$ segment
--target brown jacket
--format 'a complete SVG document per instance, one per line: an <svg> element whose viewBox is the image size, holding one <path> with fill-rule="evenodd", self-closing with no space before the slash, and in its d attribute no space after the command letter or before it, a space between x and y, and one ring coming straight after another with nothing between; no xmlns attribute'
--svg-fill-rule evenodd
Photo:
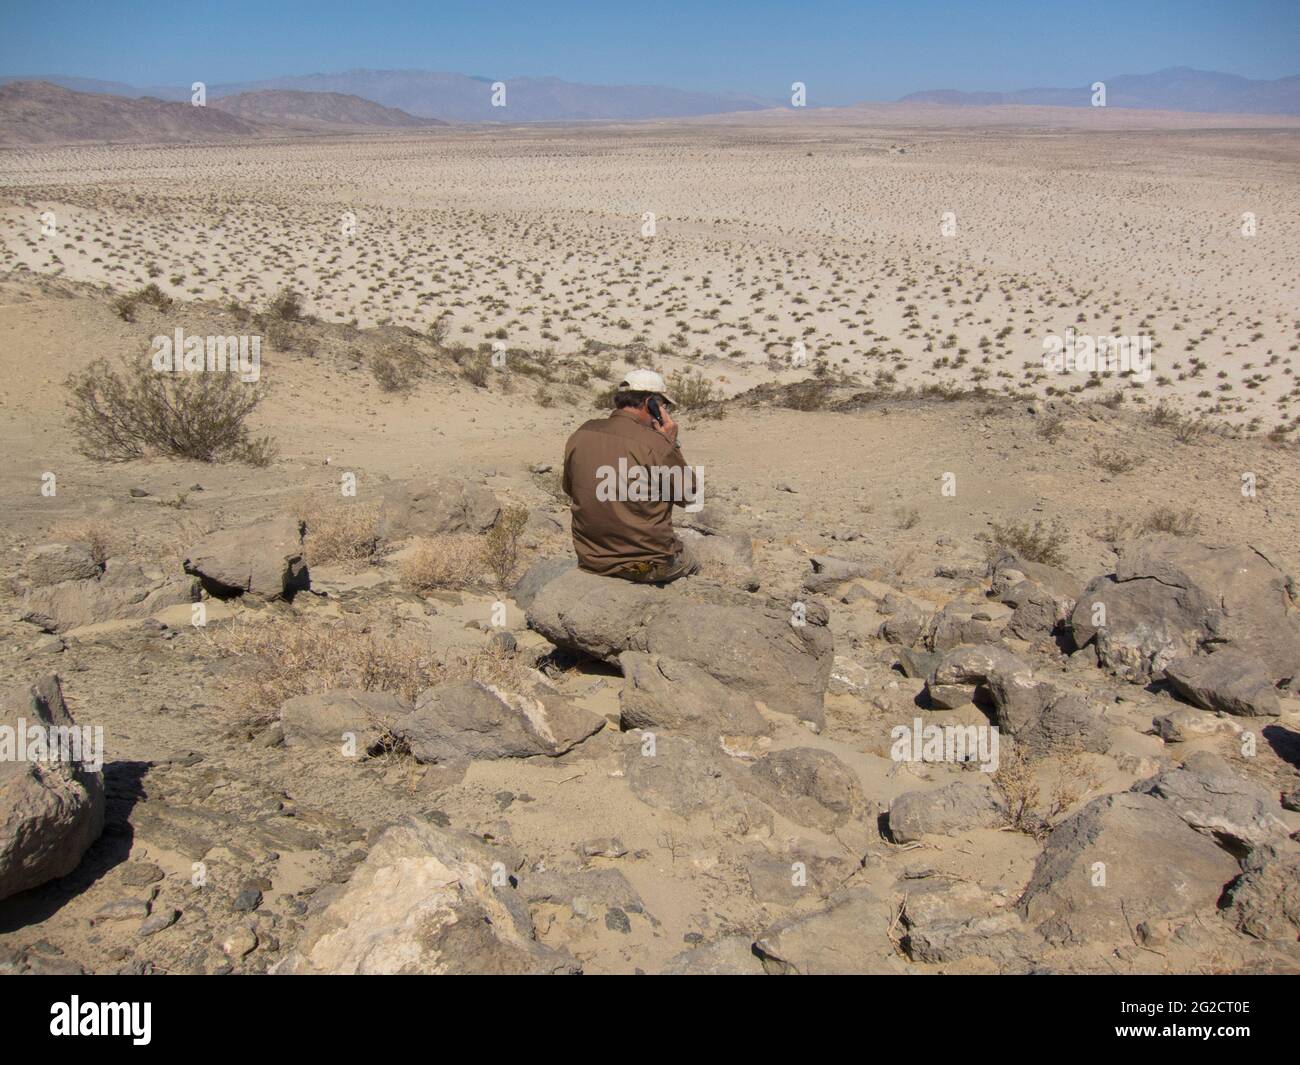
<svg viewBox="0 0 1300 1065"><path fill-rule="evenodd" d="M690 484L682 452L657 431L639 422L631 412L618 410L608 417L586 422L573 433L566 444L562 487L571 500L572 536L581 569L608 576L634 564L662 562L672 558L682 547L672 528L672 506L687 503L680 492L658 492L660 499L638 499L636 490L610 492L617 483L620 468L630 474L622 479L626 486L637 481L636 467L655 473L665 484L675 469L678 484Z"/></svg>

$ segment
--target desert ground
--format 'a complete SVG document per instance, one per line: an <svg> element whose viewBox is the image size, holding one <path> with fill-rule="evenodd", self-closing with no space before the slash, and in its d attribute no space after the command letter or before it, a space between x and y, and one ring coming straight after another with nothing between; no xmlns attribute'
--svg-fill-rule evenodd
<svg viewBox="0 0 1300 1065"><path fill-rule="evenodd" d="M959 127L951 114L911 125L838 117L438 131L195 146L84 146L0 151L0 494L4 499L0 658L7 721L39 678L55 673L73 719L104 730L104 824L72 866L0 901L0 965L14 972L519 971L574 972L1296 972L1300 807L1300 503L1297 270L1300 130L1282 119L1243 129L1217 119L1079 129L1026 118ZM704 510L677 519L707 559L702 575L661 590L556 570L572 553L558 473L565 440L632 366L660 368L683 391L682 450L706 471ZM153 337L260 334L262 399L247 423L273 447L252 461L98 454L75 429L68 378L147 359ZM1045 371L1043 338L1076 333L1153 337L1151 377ZM896 757L892 730L915 723L1003 728L1000 769ZM239 569L278 576L235 593L216 571ZM1087 620L1103 597L1116 617Z"/></svg>

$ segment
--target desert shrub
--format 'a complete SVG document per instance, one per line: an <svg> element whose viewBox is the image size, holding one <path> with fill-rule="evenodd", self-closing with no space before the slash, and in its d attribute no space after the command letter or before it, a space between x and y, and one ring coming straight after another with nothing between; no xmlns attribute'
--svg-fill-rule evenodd
<svg viewBox="0 0 1300 1065"><path fill-rule="evenodd" d="M1131 455L1121 450L1112 450L1097 454L1094 458L1095 463L1102 469L1111 474L1116 475L1131 471L1137 466L1137 460Z"/></svg>
<svg viewBox="0 0 1300 1065"><path fill-rule="evenodd" d="M299 321L302 317L302 296L290 287L284 287L275 295L267 306L266 315L269 319L284 322L292 322Z"/></svg>
<svg viewBox="0 0 1300 1065"><path fill-rule="evenodd" d="M1036 428L1038 434L1050 442L1056 442L1065 432L1065 422L1062 415L1055 413L1043 416Z"/></svg>
<svg viewBox="0 0 1300 1065"><path fill-rule="evenodd" d="M173 301L156 284L152 282L132 292L120 295L113 300L112 306L118 317L127 322L134 322L136 310L140 304L149 305L160 311L168 309Z"/></svg>
<svg viewBox="0 0 1300 1065"><path fill-rule="evenodd" d="M502 511L496 522L486 535L483 547L483 560L496 579L499 588L508 585L518 565L518 539L528 521L529 513L526 508L519 506L509 506Z"/></svg>
<svg viewBox="0 0 1300 1065"><path fill-rule="evenodd" d="M905 508L901 507L896 509L895 514L900 529L905 530L909 530L915 527L920 521L920 515L919 510L915 507Z"/></svg>
<svg viewBox="0 0 1300 1065"><path fill-rule="evenodd" d="M723 399L721 390L697 371L683 371L679 370L671 374L668 381L669 391L677 403L677 409L686 410L702 407Z"/></svg>
<svg viewBox="0 0 1300 1065"><path fill-rule="evenodd" d="M462 376L476 387L486 387L491 367L490 357L486 355L479 355L468 361L462 368Z"/></svg>
<svg viewBox="0 0 1300 1065"><path fill-rule="evenodd" d="M792 385L787 388L780 404L786 408L802 411L813 411L823 409L834 391L830 381L820 380L806 380Z"/></svg>
<svg viewBox="0 0 1300 1065"><path fill-rule="evenodd" d="M265 396L261 383L246 383L232 372L156 373L148 361L123 360L120 369L115 369L102 357L67 379L72 428L83 453L93 459L123 461L153 453L208 462L233 460L266 466L276 452L268 437L253 438L245 422Z"/></svg>
<svg viewBox="0 0 1300 1065"><path fill-rule="evenodd" d="M278 319L267 319L263 318L260 327L268 344L277 351L283 352L292 351L299 341L299 332L291 322Z"/></svg>
<svg viewBox="0 0 1300 1065"><path fill-rule="evenodd" d="M417 539L400 565L402 580L416 592L425 592L439 588L460 587L476 583L482 579L485 567L483 538L468 534L450 534Z"/></svg>
<svg viewBox="0 0 1300 1065"><path fill-rule="evenodd" d="M336 563L352 568L361 568L373 559L379 543L380 507L376 504L337 500L324 501L305 496L295 505L295 515L306 527L305 545L307 562L313 566Z"/></svg>
<svg viewBox="0 0 1300 1065"><path fill-rule="evenodd" d="M1058 567L1065 564L1064 548L1065 530L1058 518L1048 526L1040 518L1031 525L1026 522L993 523L991 553L995 558L1002 548L1010 549L1025 560Z"/></svg>
<svg viewBox="0 0 1300 1065"><path fill-rule="evenodd" d="M1188 508L1180 512L1170 507L1161 506L1155 509L1145 520L1142 527L1143 531L1155 533L1166 533L1179 536L1193 536L1200 530L1200 520L1194 509Z"/></svg>
<svg viewBox="0 0 1300 1065"><path fill-rule="evenodd" d="M424 358L418 350L412 347L390 346L371 357L370 364L372 374L382 390L386 392L406 392L412 389L424 372Z"/></svg>
<svg viewBox="0 0 1300 1065"><path fill-rule="evenodd" d="M1212 427L1210 421L1204 417L1194 418L1189 417L1181 420L1174 428L1174 436L1180 443L1189 444L1196 443L1211 432Z"/></svg>

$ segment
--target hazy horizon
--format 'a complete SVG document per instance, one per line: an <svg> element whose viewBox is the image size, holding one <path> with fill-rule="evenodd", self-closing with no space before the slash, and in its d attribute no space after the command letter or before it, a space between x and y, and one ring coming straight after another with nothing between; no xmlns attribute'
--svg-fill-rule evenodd
<svg viewBox="0 0 1300 1065"><path fill-rule="evenodd" d="M274 9L240 0L223 3L220 17L150 1L137 4L13 4L6 13L0 68L5 75L56 75L120 82L143 88L203 81L219 84L360 70L423 70L502 79L551 77L585 84L655 86L690 91L781 98L795 79L807 83L809 100L828 105L894 100L913 92L943 89L972 92L1082 86L1096 79L1188 67L1265 81L1295 75L1300 47L1300 6L1280 0L1144 4L1139 11L1115 0L1054 10L1018 0L975 7L936 0L906 5L828 3L806 12L762 0L739 10L695 7L673 0L654 5L628 4L595 13L586 5L530 6L506 1L488 8L459 2L428 6L408 0L382 0L367 7L365 19L343 4L289 2Z"/></svg>

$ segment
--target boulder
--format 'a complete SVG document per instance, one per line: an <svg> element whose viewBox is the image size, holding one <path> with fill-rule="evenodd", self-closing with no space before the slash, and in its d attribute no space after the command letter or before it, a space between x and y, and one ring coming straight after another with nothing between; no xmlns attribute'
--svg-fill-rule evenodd
<svg viewBox="0 0 1300 1065"><path fill-rule="evenodd" d="M381 488L382 508L379 531L385 539L393 541L415 536L428 536L456 533L482 534L494 525L501 510L500 502L489 489L446 476L387 483Z"/></svg>
<svg viewBox="0 0 1300 1065"><path fill-rule="evenodd" d="M1165 743L1179 743L1238 730L1231 721L1221 716L1191 707L1181 707L1153 719L1153 726L1160 737Z"/></svg>
<svg viewBox="0 0 1300 1065"><path fill-rule="evenodd" d="M539 560L532 565L516 583L511 590L511 595L518 607L525 611L530 609L538 593L545 584L557 577L577 567L577 560L573 558L553 558Z"/></svg>
<svg viewBox="0 0 1300 1065"><path fill-rule="evenodd" d="M995 604L982 603L978 604L955 600L948 603L930 619L925 637L926 646L932 651L943 653L960 645L993 643L1000 637L1006 626L1009 613L1005 607Z"/></svg>
<svg viewBox="0 0 1300 1065"><path fill-rule="evenodd" d="M894 920L893 908L864 887L847 889L833 897L825 909L778 922L762 933L754 943L754 949L768 974L827 975L870 975L897 974L905 970L887 933Z"/></svg>
<svg viewBox="0 0 1300 1065"><path fill-rule="evenodd" d="M109 559L102 574L96 578L85 580L69 580L32 588L24 594L21 610L22 618L47 632L60 633L85 626L118 620L142 620L170 607L194 602L200 598L198 583L192 578L168 578L162 570L119 559Z"/></svg>
<svg viewBox="0 0 1300 1065"><path fill-rule="evenodd" d="M184 563L185 572L198 577L209 594L222 599L244 594L255 600L290 599L296 592L310 587L309 571L303 557L303 525L297 518L284 516L236 528L223 529L210 534L191 547Z"/></svg>
<svg viewBox="0 0 1300 1065"><path fill-rule="evenodd" d="M72 872L103 830L105 814L104 773L84 746L72 746L70 731L77 727L64 702L58 677L49 673L31 684L10 685L0 690L0 799L0 900ZM42 754L37 754L33 733L38 728L43 739ZM19 733L26 738L19 749ZM80 760L62 755L81 755ZM87 736L82 730L78 742ZM59 737L69 738L66 746Z"/></svg>
<svg viewBox="0 0 1300 1065"><path fill-rule="evenodd" d="M289 974L550 974L575 970L573 959L538 944L526 906L507 876L512 864L473 837L412 819L385 830L339 894L308 921L294 950L271 971Z"/></svg>
<svg viewBox="0 0 1300 1065"><path fill-rule="evenodd" d="M332 689L324 692L299 696L288 700L280 707L280 719L286 745L343 748L347 734L353 736L355 753L360 757L380 746L394 733L397 723L410 713L412 707L390 692L349 689Z"/></svg>
<svg viewBox="0 0 1300 1065"><path fill-rule="evenodd" d="M980 828L996 828L1006 823L1007 816L1004 802L986 774L969 774L961 779L932 790L906 792L896 797L891 804L888 817L889 833L894 842L902 844L919 840L926 834L952 836Z"/></svg>
<svg viewBox="0 0 1300 1065"><path fill-rule="evenodd" d="M396 720L392 728L396 737L405 742L414 758L421 763L455 762L464 759L524 758L539 755L555 757L566 752L604 727L605 718L573 705L558 695L511 692L475 681L454 681L441 684L420 693L412 712Z"/></svg>
<svg viewBox="0 0 1300 1065"><path fill-rule="evenodd" d="M1199 912L1213 912L1225 885L1238 873L1237 861L1208 838L1190 828L1170 805L1155 797L1130 792L1101 796L1055 827L1036 863L1033 874L1019 902L1020 913L1053 945L1132 944L1133 931L1140 923L1188 918Z"/></svg>
<svg viewBox="0 0 1300 1065"><path fill-rule="evenodd" d="M1008 693L1014 688L1030 691L1036 686L1030 665L999 644L984 643L958 646L947 651L934 667L926 681L927 694L934 705L943 709L952 709L971 701L977 689L994 678L1000 678L1001 687Z"/></svg>
<svg viewBox="0 0 1300 1065"><path fill-rule="evenodd" d="M815 601L804 603L800 612L775 600L760 600L735 592L701 590L692 596L675 585L659 588L572 570L543 584L527 613L528 624L554 644L614 663L624 651L637 651L697 665L729 689L749 695L770 710L821 726L824 721L823 697L833 661L833 643L825 607Z"/></svg>
<svg viewBox="0 0 1300 1065"><path fill-rule="evenodd" d="M1020 914L1004 900L969 882L926 884L919 890L909 891L901 917L901 925L906 932L900 944L912 960L925 963L945 963L971 956L985 958L1002 965L1033 960L1041 946L1038 936L1026 927Z"/></svg>
<svg viewBox="0 0 1300 1065"><path fill-rule="evenodd" d="M619 655L619 665L627 682L620 693L620 724L623 729L671 729L716 738L729 735L753 736L770 734L772 728L759 712L752 698L740 692L730 690L699 666L667 657L629 651Z"/></svg>
<svg viewBox="0 0 1300 1065"><path fill-rule="evenodd" d="M1159 535L1121 545L1114 575L1095 578L1080 595L1069 624L1078 647L1095 640L1100 663L1129 680L1145 683L1160 675L1174 661L1208 649L1230 648L1251 654L1262 662L1267 677L1273 684L1300 674L1300 615L1287 592L1287 575L1264 550L1254 547L1211 546L1175 536Z"/></svg>
<svg viewBox="0 0 1300 1065"><path fill-rule="evenodd" d="M753 765L752 776L760 785L759 795L779 812L796 823L831 833L837 827L851 821L866 821L874 825L876 818L874 807L866 798L856 773L832 752L814 748L794 748L769 753Z"/></svg>
<svg viewBox="0 0 1300 1065"><path fill-rule="evenodd" d="M22 573L27 584L33 587L40 587L70 581L90 580L99 576L105 567L94 557L89 547L83 544L55 542L39 545L26 556L22 566Z"/></svg>
<svg viewBox="0 0 1300 1065"><path fill-rule="evenodd" d="M1082 589L1081 583L1071 575L1057 568L1023 559L1011 551L1004 549L991 565L991 593L1002 603L1014 608L1006 630L1018 638L1032 641L1053 635L1068 621Z"/></svg>
<svg viewBox="0 0 1300 1065"><path fill-rule="evenodd" d="M1210 654L1182 657L1171 662L1165 669L1165 676L1176 693L1202 709L1218 711L1240 716L1279 716L1281 711L1278 693L1263 662L1252 654L1231 647Z"/></svg>
<svg viewBox="0 0 1300 1065"><path fill-rule="evenodd" d="M841 583L861 577L880 581L893 573L890 563L878 558L858 559L850 560L827 555L816 555L809 558L812 572L804 576L803 587L809 592L819 594L833 592Z"/></svg>
<svg viewBox="0 0 1300 1065"><path fill-rule="evenodd" d="M1135 784L1133 790L1162 799L1192 828L1215 839L1232 843L1243 848L1284 840L1289 832L1281 816L1282 810L1275 793L1238 775L1226 760L1207 751L1193 753L1179 768L1167 771L1153 779Z"/></svg>
<svg viewBox="0 0 1300 1065"><path fill-rule="evenodd" d="M909 599L897 597L890 592L881 602L879 606L880 612L887 615L886 620L880 625L879 636L887 642L905 648L912 648L925 632L927 619L919 607Z"/></svg>
<svg viewBox="0 0 1300 1065"><path fill-rule="evenodd" d="M1243 861L1243 873L1228 889L1226 914L1240 931L1257 939L1294 945L1300 937L1300 855L1294 848L1284 849L1279 844L1255 848Z"/></svg>

